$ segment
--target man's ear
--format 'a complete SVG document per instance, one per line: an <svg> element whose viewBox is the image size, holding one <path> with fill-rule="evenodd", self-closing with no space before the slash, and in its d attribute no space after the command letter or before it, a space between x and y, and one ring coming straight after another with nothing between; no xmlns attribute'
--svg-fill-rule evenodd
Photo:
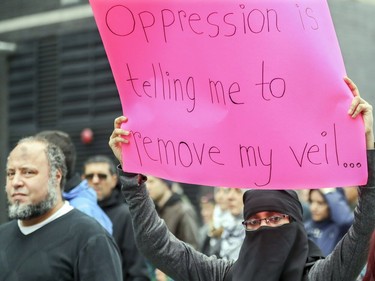
<svg viewBox="0 0 375 281"><path fill-rule="evenodd" d="M62 174L61 170L56 170L56 172L55 176L58 183L59 188L61 186Z"/></svg>
<svg viewBox="0 0 375 281"><path fill-rule="evenodd" d="M59 170L57 170L56 173L56 179L57 179L59 183L61 183L62 175L61 171Z"/></svg>

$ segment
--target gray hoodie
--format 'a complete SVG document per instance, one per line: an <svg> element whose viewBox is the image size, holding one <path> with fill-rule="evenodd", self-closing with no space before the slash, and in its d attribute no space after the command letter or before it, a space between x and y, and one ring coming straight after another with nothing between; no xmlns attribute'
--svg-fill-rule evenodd
<svg viewBox="0 0 375 281"><path fill-rule="evenodd" d="M129 204L138 246L142 253L158 268L177 281L223 281L229 270L233 265L234 261L223 260L213 256L209 257L195 250L183 242L177 239L171 234L163 221L158 217L152 201L149 197L144 182L146 178L141 175L123 173L120 168L120 179L123 186L122 190L126 200ZM355 216L353 225L348 232L338 244L332 253L324 259L318 260L306 271L302 281L354 281L366 263L368 251L368 243L375 226L375 213L374 209L375 195L375 150L367 150L369 176L367 185L360 188L359 202L355 210Z"/></svg>

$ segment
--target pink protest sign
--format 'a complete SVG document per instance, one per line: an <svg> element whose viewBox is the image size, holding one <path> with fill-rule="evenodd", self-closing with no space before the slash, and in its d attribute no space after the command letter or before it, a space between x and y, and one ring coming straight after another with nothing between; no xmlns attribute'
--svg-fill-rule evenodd
<svg viewBox="0 0 375 281"><path fill-rule="evenodd" d="M334 29L326 1L316 0L295 1L281 0L238 1L142 0L91 0L96 22L105 47L119 92L124 115L130 120L123 126L132 131L130 143L123 148L124 170L149 174L181 182L218 186L284 189L346 186L364 184L367 178L364 131L362 119L353 120L346 114L353 96L343 80L345 69Z"/></svg>

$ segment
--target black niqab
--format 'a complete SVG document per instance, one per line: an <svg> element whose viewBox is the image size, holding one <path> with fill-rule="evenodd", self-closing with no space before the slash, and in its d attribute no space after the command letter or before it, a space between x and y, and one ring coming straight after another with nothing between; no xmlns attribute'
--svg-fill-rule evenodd
<svg viewBox="0 0 375 281"><path fill-rule="evenodd" d="M292 219L291 223L276 227L272 227L264 226L255 231L247 232L238 259L234 264L224 281L301 281L307 265L322 257L321 253L313 243L308 240L302 220L302 208L297 195L294 191L280 190L250 190L244 193L244 218L247 219L258 212L269 211L277 212L289 215Z"/></svg>

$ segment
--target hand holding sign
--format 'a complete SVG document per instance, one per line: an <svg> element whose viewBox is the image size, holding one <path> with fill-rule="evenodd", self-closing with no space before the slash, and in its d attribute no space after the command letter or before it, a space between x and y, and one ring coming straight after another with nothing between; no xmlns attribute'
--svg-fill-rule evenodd
<svg viewBox="0 0 375 281"><path fill-rule="evenodd" d="M197 1L91 0L96 20L111 66L121 99L123 112L129 119L124 128L131 127L130 144L124 147L127 161L124 167L128 172L145 173L181 182L251 188L291 188L360 185L366 182L367 174L363 124L360 119L353 120L346 115L352 96L342 79L345 69L326 1L307 0L300 4L290 1L265 0L259 1Z"/></svg>
<svg viewBox="0 0 375 281"><path fill-rule="evenodd" d="M364 121L366 138L366 145L367 149L374 149L374 143L373 120L373 108L368 102L361 98L357 87L349 77L345 77L345 81L353 93L354 97L350 106L348 113L352 118L356 118L361 113Z"/></svg>
<svg viewBox="0 0 375 281"><path fill-rule="evenodd" d="M123 116L120 116L114 120L114 130L110 137L109 144L115 156L119 161L121 165L123 165L122 154L122 144L126 144L130 142L125 138L122 136L128 136L131 132L121 129L122 122L123 123L127 122L127 118Z"/></svg>

